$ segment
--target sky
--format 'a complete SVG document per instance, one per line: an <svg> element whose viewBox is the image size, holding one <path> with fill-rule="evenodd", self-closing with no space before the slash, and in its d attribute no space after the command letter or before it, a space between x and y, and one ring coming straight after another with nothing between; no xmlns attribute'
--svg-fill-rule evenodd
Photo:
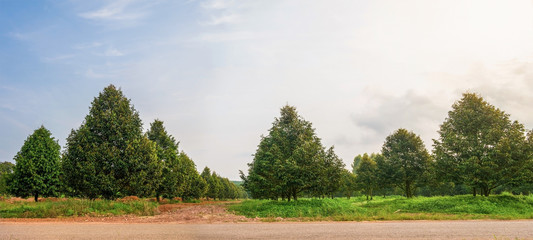
<svg viewBox="0 0 533 240"><path fill-rule="evenodd" d="M113 1L53 0L34 1L0 0L0 162L11 161L31 133L42 125L51 131L63 149L69 132L80 127L94 98L109 84L119 87L139 112L146 130L154 119L162 120L168 132L180 142L179 148L192 158L200 171L206 166L231 180L239 180L238 170L247 171L262 135L266 135L281 107L287 104L295 106L302 117L311 122L325 147L333 146L348 168L357 154L379 152L386 137L399 128L405 128L419 135L430 152L440 126L454 102L465 92L477 92L490 103L525 125L526 129L533 129L533 112L529 104L533 102L533 0L444 0L364 1L342 0L321 1L297 0L264 0L248 1L226 0L120 0Z"/></svg>

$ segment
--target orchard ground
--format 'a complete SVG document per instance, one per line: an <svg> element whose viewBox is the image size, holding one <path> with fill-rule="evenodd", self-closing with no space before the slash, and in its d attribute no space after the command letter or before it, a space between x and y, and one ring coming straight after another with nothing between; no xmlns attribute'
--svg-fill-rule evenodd
<svg viewBox="0 0 533 240"><path fill-rule="evenodd" d="M158 204L154 199L140 199L133 197L114 200L94 200L63 198L48 198L35 203L32 199L8 198L0 201L0 222L29 222L52 221L95 222L121 222L144 223L170 222L183 223L220 223L243 222L280 222L315 221L372 221L395 220L456 220L479 219L499 219L503 220L520 219L533 219L533 195L525 196L517 196L509 194L504 194L485 197L474 197L469 195L437 197L417 197L409 199L398 196L376 197L371 202L362 197L326 199L304 198L297 201L247 200L225 201L200 201L188 203L165 200Z"/></svg>

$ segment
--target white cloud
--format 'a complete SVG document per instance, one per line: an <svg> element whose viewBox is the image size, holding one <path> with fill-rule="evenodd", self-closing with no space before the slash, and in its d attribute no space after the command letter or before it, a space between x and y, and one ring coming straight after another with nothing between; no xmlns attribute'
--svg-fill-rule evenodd
<svg viewBox="0 0 533 240"><path fill-rule="evenodd" d="M106 50L103 55L109 57L113 57L124 56L124 53L123 53L115 48L110 48Z"/></svg>
<svg viewBox="0 0 533 240"><path fill-rule="evenodd" d="M216 17L211 17L211 20L207 22L201 24L214 26L224 24L230 24L238 22L240 19L240 17L238 15L234 14L227 14L229 15L224 15Z"/></svg>
<svg viewBox="0 0 533 240"><path fill-rule="evenodd" d="M97 10L81 13L78 15L84 18L94 20L133 20L141 18L145 15L145 13L139 12L133 12L133 13L125 11L128 6L134 2L133 0L120 0L112 3L101 8Z"/></svg>
<svg viewBox="0 0 533 240"><path fill-rule="evenodd" d="M47 57L43 58L43 61L49 63L56 62L68 59L71 59L75 57L75 55L73 54L63 54L65 55L60 55L52 57Z"/></svg>
<svg viewBox="0 0 533 240"><path fill-rule="evenodd" d="M103 45L103 43L97 42L92 42L88 43L85 43L77 44L74 46L72 47L75 49L86 49L95 48L99 47Z"/></svg>
<svg viewBox="0 0 533 240"><path fill-rule="evenodd" d="M215 10L225 9L231 6L234 2L234 0L210 0L208 1L202 2L201 6L204 8L209 9L217 9Z"/></svg>

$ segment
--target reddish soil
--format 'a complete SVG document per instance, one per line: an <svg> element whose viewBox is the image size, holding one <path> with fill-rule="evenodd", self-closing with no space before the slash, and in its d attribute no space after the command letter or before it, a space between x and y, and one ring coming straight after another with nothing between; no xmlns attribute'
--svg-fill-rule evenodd
<svg viewBox="0 0 533 240"><path fill-rule="evenodd" d="M260 221L257 219L252 219L236 215L228 212L226 208L227 205L236 203L237 202L211 201L204 201L200 203L189 203L161 204L158 208L159 214L152 216L136 216L132 215L105 217L75 217L53 218L0 218L0 223L5 222L90 222L129 223L224 223L247 222L253 222ZM126 201L136 199L121 199Z"/></svg>

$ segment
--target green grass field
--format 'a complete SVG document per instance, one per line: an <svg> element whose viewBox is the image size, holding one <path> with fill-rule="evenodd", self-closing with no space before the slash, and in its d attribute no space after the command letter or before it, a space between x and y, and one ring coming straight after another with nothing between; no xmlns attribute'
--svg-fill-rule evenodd
<svg viewBox="0 0 533 240"><path fill-rule="evenodd" d="M84 216L114 216L131 214L141 216L150 216L156 214L158 204L155 202L151 202L143 200L129 201L122 202L106 200L69 199L61 201L52 201L34 202L22 201L14 202L0 201L0 218L52 218L61 217Z"/></svg>
<svg viewBox="0 0 533 240"><path fill-rule="evenodd" d="M507 194L486 197L465 195L459 196L431 197L417 197L410 199L397 196L385 197L375 197L373 201L368 201L363 197L348 199L344 198L328 199L302 199L295 201L247 200L228 207L237 214L252 218L256 217L265 218L265 221L275 221L277 217L308 221L323 220L348 221L383 220L439 220L462 219L533 219L533 195L527 196L515 196Z"/></svg>

